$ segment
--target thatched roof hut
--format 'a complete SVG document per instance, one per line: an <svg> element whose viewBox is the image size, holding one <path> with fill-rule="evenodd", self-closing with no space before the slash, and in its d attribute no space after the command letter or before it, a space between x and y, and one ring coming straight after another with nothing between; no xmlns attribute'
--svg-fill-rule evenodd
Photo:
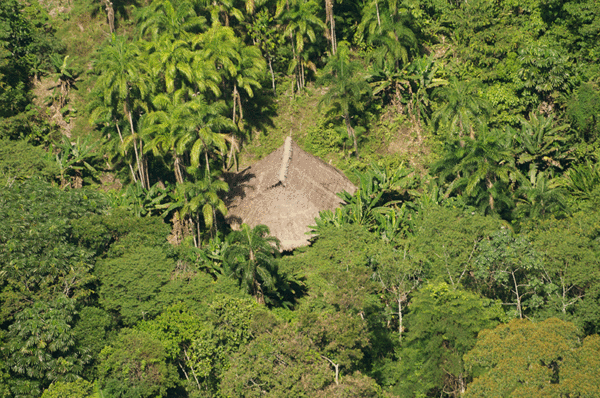
<svg viewBox="0 0 600 398"><path fill-rule="evenodd" d="M230 180L230 191L226 200L228 211L227 221L236 230L243 222L253 227L260 224L268 225L272 235L281 241L282 250L289 250L309 244L310 235L306 234L321 210L333 210L343 202L336 194L345 190L353 194L356 188L340 171L301 149L289 136L282 146L257 163L234 175Z"/></svg>

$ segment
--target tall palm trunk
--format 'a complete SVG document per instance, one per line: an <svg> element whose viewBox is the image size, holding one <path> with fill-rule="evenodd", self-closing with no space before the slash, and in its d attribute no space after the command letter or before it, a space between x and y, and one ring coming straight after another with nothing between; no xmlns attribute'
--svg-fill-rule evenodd
<svg viewBox="0 0 600 398"><path fill-rule="evenodd" d="M304 88L305 86L305 76L304 63L299 54L299 60L301 71L301 88Z"/></svg>
<svg viewBox="0 0 600 398"><path fill-rule="evenodd" d="M236 84L234 82L234 87L232 96L233 98L233 115L232 119L235 124L236 122L236 115L240 115L237 119L240 123L243 119L243 111L240 94Z"/></svg>
<svg viewBox="0 0 600 398"><path fill-rule="evenodd" d="M114 19L114 12L113 3L109 0L103 0L104 2L105 7L107 15L107 17L109 25L110 32L112 35L115 31Z"/></svg>
<svg viewBox="0 0 600 398"><path fill-rule="evenodd" d="M233 98L233 105L232 120L235 124L236 119L236 115L237 111L236 106L237 105L236 96L238 95L237 90L237 86L234 82L234 87L232 96Z"/></svg>
<svg viewBox="0 0 600 398"><path fill-rule="evenodd" d="M117 131L122 145L124 142L124 140L119 126L117 122L115 120L115 124L117 129ZM132 176L134 182L137 182L137 178L134 170L130 162L128 160L128 165L130 169Z"/></svg>
<svg viewBox="0 0 600 398"><path fill-rule="evenodd" d="M326 39L330 40L331 46L332 55L335 55L337 50L337 43L335 29L335 22L333 10L333 0L325 0L326 16L326 20L329 25L329 31L326 35Z"/></svg>
<svg viewBox="0 0 600 398"><path fill-rule="evenodd" d="M268 57L269 68L272 80L272 83L273 95L276 96L276 86L273 68L272 65L272 60L270 54Z"/></svg>
<svg viewBox="0 0 600 398"><path fill-rule="evenodd" d="M145 177L144 166L140 159L140 155L138 152L137 141L134 137L133 142L133 146L136 159L136 162L138 169L139 180L144 188L149 188L145 185L147 180ZM130 111L126 101L124 104L124 110L128 118L131 130L132 135L135 135L135 131L133 123L131 111Z"/></svg>
<svg viewBox="0 0 600 398"><path fill-rule="evenodd" d="M346 126L348 134L353 140L354 151L357 158L359 158L359 155L357 145L357 140L356 133L350 122L350 117L348 112L347 111L344 115L344 119Z"/></svg>
<svg viewBox="0 0 600 398"><path fill-rule="evenodd" d="M182 172L181 167L181 160L177 154L173 150L174 164L174 171L176 179L177 184L182 184L184 181Z"/></svg>
<svg viewBox="0 0 600 398"><path fill-rule="evenodd" d="M226 168L229 170L231 166L231 162L233 161L237 172L238 168L237 161L235 154L239 149L235 136L231 135L229 140L231 145L230 150L228 156Z"/></svg>
<svg viewBox="0 0 600 398"><path fill-rule="evenodd" d="M491 192L491 188L493 187L492 181L491 181L489 176L490 175L486 176L486 184L488 188L489 192L489 196L488 200L489 200L490 207L493 211L494 207L494 199Z"/></svg>
<svg viewBox="0 0 600 398"><path fill-rule="evenodd" d="M290 39L292 43L293 56L297 61L295 68L296 82L297 87L298 91L301 91L300 71L299 69L300 59L296 52L295 44L293 35L290 35Z"/></svg>

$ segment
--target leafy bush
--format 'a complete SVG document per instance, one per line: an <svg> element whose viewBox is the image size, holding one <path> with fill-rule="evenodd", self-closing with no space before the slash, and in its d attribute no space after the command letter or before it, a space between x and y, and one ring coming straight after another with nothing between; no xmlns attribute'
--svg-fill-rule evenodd
<svg viewBox="0 0 600 398"><path fill-rule="evenodd" d="M23 141L13 141L5 139L0 139L0 186L10 185L16 181L35 176L43 179L50 180L59 173L59 169L55 163L46 158L46 153L42 148L33 146Z"/></svg>

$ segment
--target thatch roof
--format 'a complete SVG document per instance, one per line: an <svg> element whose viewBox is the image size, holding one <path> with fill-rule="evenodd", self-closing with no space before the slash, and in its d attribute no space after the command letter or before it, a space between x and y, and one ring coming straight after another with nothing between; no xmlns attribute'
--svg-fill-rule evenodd
<svg viewBox="0 0 600 398"><path fill-rule="evenodd" d="M343 202L336 194L345 190L354 194L356 187L340 171L301 149L289 136L285 144L261 160L241 172L234 175L230 180L230 191L226 200L228 211L227 220L235 230L244 222L252 227L261 224L269 226L271 234L281 241L282 250L289 250L309 244L310 235L306 234L321 210L333 210Z"/></svg>

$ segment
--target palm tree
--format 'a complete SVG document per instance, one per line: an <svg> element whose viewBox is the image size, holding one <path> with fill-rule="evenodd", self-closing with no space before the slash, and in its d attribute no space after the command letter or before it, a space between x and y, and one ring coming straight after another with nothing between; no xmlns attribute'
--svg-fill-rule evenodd
<svg viewBox="0 0 600 398"><path fill-rule="evenodd" d="M227 192L229 188L226 182L219 179L220 175L218 171L214 171L210 173L206 170L202 171L196 169L191 173L193 181L185 181L176 185L168 194L170 201L165 204L161 204L160 208L165 209L162 215L164 217L174 212L179 220L185 225L190 227L194 240L195 247L200 247L203 235L201 231L202 224L209 229L213 237L216 229L216 213L218 212L225 216L227 213L227 209L223 201L219 196L219 192Z"/></svg>
<svg viewBox="0 0 600 398"><path fill-rule="evenodd" d="M337 53L330 58L324 69L324 74L318 78L318 84L330 84L328 91L321 99L320 104L332 105L334 111L340 113L345 123L348 135L353 141L355 155L359 157L356 133L352 125L350 113L352 108L358 109L364 105L364 95L371 95L371 90L362 73L364 68L361 62L352 60L348 42L340 42Z"/></svg>
<svg viewBox="0 0 600 398"><path fill-rule="evenodd" d="M253 20L249 27L249 33L252 38L254 45L260 49L265 59L267 60L272 83L273 95L276 95L276 90L275 73L273 67L274 60L276 59L276 52L277 46L280 41L280 36L277 32L277 28L276 23L273 19L269 9L265 8L254 15Z"/></svg>
<svg viewBox="0 0 600 398"><path fill-rule="evenodd" d="M200 164L200 156L204 154L206 171L210 173L210 168L209 155L215 150L222 154L226 153L227 149L226 142L226 138L227 132L235 130L235 126L231 120L223 115L228 109L223 101L218 101L208 102L202 95L197 95L188 103L191 113L185 125L194 127L185 129L177 141L177 151L180 153L186 152L190 154L191 167L198 168Z"/></svg>
<svg viewBox="0 0 600 398"><path fill-rule="evenodd" d="M170 95L165 93L155 96L152 102L156 110L146 115L143 129L140 134L146 139L147 143L145 150L153 152L155 156L160 156L164 159L170 154L173 160L173 170L178 184L184 183L183 168L183 158L184 152L178 150L177 142L188 132L193 131L196 127L193 121L194 106L193 102L187 101L185 90L181 89Z"/></svg>
<svg viewBox="0 0 600 398"><path fill-rule="evenodd" d="M192 66L193 54L191 50L189 42L184 40L174 40L166 36L162 36L157 41L149 42L148 50L151 54L149 61L152 70L152 74L155 80L164 82L167 93L171 93L183 87L193 88L195 81L194 71Z"/></svg>
<svg viewBox="0 0 600 398"><path fill-rule="evenodd" d="M230 18L233 17L239 22L244 22L244 13L238 8L237 8L234 0L202 0L198 2L203 8L209 11L212 25L216 23L222 23L229 28L230 24ZM246 2L246 9L253 8L252 3Z"/></svg>
<svg viewBox="0 0 600 398"><path fill-rule="evenodd" d="M221 75L221 79L224 80L236 74L237 69L236 65L240 63L240 55L238 51L238 40L233 29L226 26L222 26L219 22L215 22L207 31L195 37L192 42L192 47L196 52L196 57L213 65L218 70Z"/></svg>
<svg viewBox="0 0 600 398"><path fill-rule="evenodd" d="M92 115L92 119L101 114L106 114L108 107L115 118L118 114L118 108L122 107L124 116L129 123L130 134L127 138L122 134L119 124L115 121L116 128L125 154L128 147L133 147L137 166L134 174L134 180L139 180L144 188L149 188L149 182L146 161L143 157L143 143L137 135L133 116L134 109L145 108L144 100L150 91L151 87L147 79L147 72L144 65L141 61L141 51L135 43L128 43L124 37L114 36L110 44L102 48L95 64L95 69L102 72L97 80L95 88L103 100L103 104L98 104L95 111Z"/></svg>
<svg viewBox="0 0 600 398"><path fill-rule="evenodd" d="M446 128L450 134L463 137L464 133L468 132L470 139L475 140L475 129L483 127L490 113L490 104L478 95L478 90L481 84L476 81L459 81L456 77L452 77L448 85L439 88L434 91L433 96L442 101L442 105L434 112L432 120L435 129Z"/></svg>
<svg viewBox="0 0 600 398"><path fill-rule="evenodd" d="M206 62L213 65L221 73L222 85L230 85L233 103L233 115L232 119L234 122L243 120L243 111L240 90L244 91L249 97L253 97L254 89L261 88L260 80L266 71L266 63L259 48L255 46L248 46L236 36L232 28L222 26L217 22L205 33L197 37L193 45L199 49L198 56Z"/></svg>
<svg viewBox="0 0 600 398"><path fill-rule="evenodd" d="M278 1L276 14L276 18L280 18L285 27L284 35L290 39L293 53L293 58L288 68L288 73L294 73L298 90L302 90L305 85L305 77L306 67L316 72L316 66L308 58L308 54L305 53L305 46L308 42L313 43L316 41L316 33L321 30L325 30L326 26L318 17L319 5L313 0Z"/></svg>
<svg viewBox="0 0 600 398"><path fill-rule="evenodd" d="M385 70L396 71L400 70L400 63L404 64L408 63L410 52L416 52L417 42L416 37L412 29L408 26L410 22L410 15L399 7L400 4L395 0L372 0L366 4L363 10L363 16L357 30L359 40L364 42L374 48L373 57L378 67Z"/></svg>
<svg viewBox="0 0 600 398"><path fill-rule="evenodd" d="M489 210L497 212L499 203L508 208L513 207L512 199L508 191L516 182L519 177L519 173L514 164L514 159L510 150L510 144L502 131L484 131L475 140L467 139L457 140L447 143L444 156L437 162L432 165L432 171L439 176L442 182L450 181L445 196L458 192L466 196L469 201L486 212Z"/></svg>
<svg viewBox="0 0 600 398"><path fill-rule="evenodd" d="M225 216L227 215L227 209L223 201L219 196L219 192L228 192L229 188L228 184L224 181L219 179L221 173L217 171L209 173L206 169L203 174L203 178L199 178L194 182L189 182L183 185L187 199L181 209L180 214L181 218L188 217L193 219L196 227L195 236L196 248L200 245L202 238L200 227L200 212L203 217L204 226L209 229L213 234L216 229L216 213L218 212Z"/></svg>
<svg viewBox="0 0 600 398"><path fill-rule="evenodd" d="M140 8L136 15L138 28L141 37L149 36L151 41L155 41L160 37L168 36L173 39L185 39L189 38L190 34L200 32L206 28L206 18L197 15L191 2L187 0L183 0L177 1L175 6L170 0L155 1L147 7Z"/></svg>
<svg viewBox="0 0 600 398"><path fill-rule="evenodd" d="M198 36L194 42L194 46L198 48L198 58L221 72L221 87L225 90L231 90L232 112L232 124L236 125L239 129L243 129L243 104L242 97L244 93L251 99L254 95L254 90L262 87L260 81L266 70L266 63L259 48L255 46L247 46L243 41L236 37L234 30L216 23L206 32ZM228 140L231 144L229 159L231 160L237 147L237 141L235 136L231 135Z"/></svg>
<svg viewBox="0 0 600 398"><path fill-rule="evenodd" d="M591 201L597 201L600 196L600 163L593 163L588 160L585 164L581 163L570 168L564 177L561 178L561 186L565 187L574 197L580 200Z"/></svg>
<svg viewBox="0 0 600 398"><path fill-rule="evenodd" d="M431 98L432 91L437 88L448 84L448 80L438 77L440 73L439 63L431 56L414 59L401 71L396 71L381 67L376 63L372 63L369 79L374 95L379 95L385 101L390 101L389 96L393 96L391 102L395 105L399 112L406 112L418 136L419 141L423 140L421 134L423 124L430 120L432 103ZM402 97L406 98L407 92L409 101L404 101Z"/></svg>
<svg viewBox="0 0 600 398"><path fill-rule="evenodd" d="M217 98L221 96L221 89L218 87L222 80L214 63L204 58L199 53L195 52L191 65L192 67L194 83L193 88L196 93L204 94L209 91Z"/></svg>
<svg viewBox="0 0 600 398"><path fill-rule="evenodd" d="M254 46L247 46L242 42L238 40L238 45L239 61L236 66L236 74L232 76L233 84L233 121L239 125L243 119L243 110L240 91L238 90L243 90L251 99L254 95L253 89L261 89L260 81L266 71L266 62L262 56L260 49ZM236 111L237 113L237 123L236 120Z"/></svg>
<svg viewBox="0 0 600 398"><path fill-rule="evenodd" d="M413 60L407 68L408 76L405 76L411 85L412 98L409 109L409 114L412 113L413 118L417 126L421 126L421 121L428 121L431 115L431 95L434 89L447 85L448 80L437 77L440 73L440 68L438 63L433 57L429 56Z"/></svg>
<svg viewBox="0 0 600 398"><path fill-rule="evenodd" d="M269 235L269 228L264 225L259 225L252 229L246 224L242 224L240 231L233 231L227 238L228 248L225 254L225 264L230 275L238 280L239 284L261 304L265 304L265 295L270 290L276 290L275 283L278 269L275 257L279 248L279 240Z"/></svg>

